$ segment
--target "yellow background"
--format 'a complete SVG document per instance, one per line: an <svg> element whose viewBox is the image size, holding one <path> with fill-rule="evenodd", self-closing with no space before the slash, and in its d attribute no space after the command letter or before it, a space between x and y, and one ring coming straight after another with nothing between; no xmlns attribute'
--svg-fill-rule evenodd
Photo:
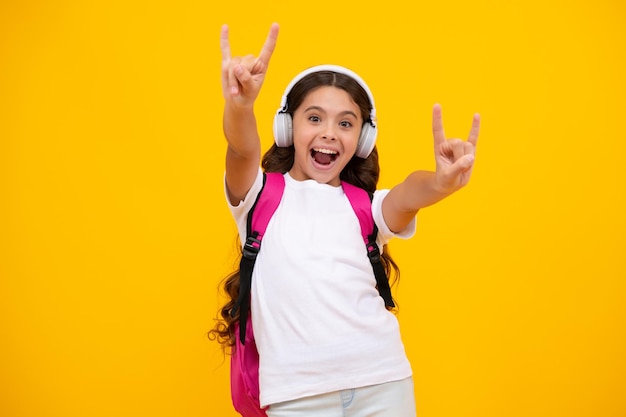
<svg viewBox="0 0 626 417"><path fill-rule="evenodd" d="M258 53L272 21L281 23L279 42L256 110L265 149L271 142L271 121L285 86L296 73L312 64L331 63L351 67L366 79L374 94L379 115L382 188L394 185L413 169L432 169L431 105L441 102L448 136L466 137L474 111L483 116L476 168L469 187L419 215L418 235L410 241L394 241L391 248L403 272L397 295L406 350L413 364L418 413L423 417L626 417L626 348L625 181L626 13L618 0L378 2L334 1L63 1L11 1L0 3L0 416L12 417L235 416L229 399L228 366L218 346L205 338L218 306L217 284L232 267L235 230L221 193L225 143L221 128L219 27L230 23L233 54Z"/></svg>

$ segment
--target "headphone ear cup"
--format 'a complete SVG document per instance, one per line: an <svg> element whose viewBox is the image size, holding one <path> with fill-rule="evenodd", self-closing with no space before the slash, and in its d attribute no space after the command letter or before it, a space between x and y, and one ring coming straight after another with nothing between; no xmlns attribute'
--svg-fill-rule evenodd
<svg viewBox="0 0 626 417"><path fill-rule="evenodd" d="M275 142L278 147L290 147L293 143L293 124L291 115L288 113L280 112L275 115L274 119L273 130Z"/></svg>
<svg viewBox="0 0 626 417"><path fill-rule="evenodd" d="M365 159L369 156L373 149L375 145L377 133L377 128L368 123L363 125L357 146L355 156Z"/></svg>

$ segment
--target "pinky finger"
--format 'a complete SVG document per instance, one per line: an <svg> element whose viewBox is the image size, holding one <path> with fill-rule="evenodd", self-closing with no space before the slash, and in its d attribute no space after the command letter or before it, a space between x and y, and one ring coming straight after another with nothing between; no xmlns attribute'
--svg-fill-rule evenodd
<svg viewBox="0 0 626 417"><path fill-rule="evenodd" d="M481 119L480 114L476 113L473 118L472 125L468 138L468 143L469 141L472 145L476 146L478 140L480 129Z"/></svg>

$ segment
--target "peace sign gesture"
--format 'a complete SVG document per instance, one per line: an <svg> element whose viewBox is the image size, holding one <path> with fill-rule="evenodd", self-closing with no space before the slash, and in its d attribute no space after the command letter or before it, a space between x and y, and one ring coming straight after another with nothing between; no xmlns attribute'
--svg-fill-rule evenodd
<svg viewBox="0 0 626 417"><path fill-rule="evenodd" d="M269 33L260 53L258 57L251 55L247 55L243 57L231 57L228 29L228 25L223 25L221 30L220 45L222 56L222 85L224 98L228 101L232 101L236 104L242 106L251 106L258 95L264 80L266 74L270 59L275 48L279 29L279 25L275 23L271 25Z"/></svg>
<svg viewBox="0 0 626 417"><path fill-rule="evenodd" d="M447 139L444 131L441 106L437 103L433 108L433 116L432 125L436 165L435 182L439 190L448 193L454 192L467 184L471 176L476 151L476 147L480 128L480 116L476 113L473 119L472 126L467 141L459 139Z"/></svg>

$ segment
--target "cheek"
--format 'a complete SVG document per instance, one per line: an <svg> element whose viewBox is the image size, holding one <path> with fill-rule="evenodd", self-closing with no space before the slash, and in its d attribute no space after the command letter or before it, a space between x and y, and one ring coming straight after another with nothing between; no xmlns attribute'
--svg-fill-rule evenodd
<svg viewBox="0 0 626 417"><path fill-rule="evenodd" d="M352 135L350 135L350 140L346 143L346 147L354 153L357 147L360 135L360 131Z"/></svg>
<svg viewBox="0 0 626 417"><path fill-rule="evenodd" d="M306 131L294 129L293 134L293 142L295 150L295 155L294 155L296 159L300 159L307 156L310 141L307 138L309 137Z"/></svg>
<svg viewBox="0 0 626 417"><path fill-rule="evenodd" d="M307 146L307 139L306 141L307 136L306 132L301 129L294 129L293 132L293 143L295 147L296 153L297 154L300 149L308 147Z"/></svg>
<svg viewBox="0 0 626 417"><path fill-rule="evenodd" d="M293 142L297 152L299 148L308 149L311 143L319 134L318 128L314 126L309 125L305 124L293 125Z"/></svg>
<svg viewBox="0 0 626 417"><path fill-rule="evenodd" d="M306 135L307 128L306 125L294 120L292 126L292 131L294 139L294 141L299 140Z"/></svg>
<svg viewBox="0 0 626 417"><path fill-rule="evenodd" d="M296 160L300 160L304 159L309 158L310 155L306 146L299 146L296 143L295 148L295 153L294 157Z"/></svg>

